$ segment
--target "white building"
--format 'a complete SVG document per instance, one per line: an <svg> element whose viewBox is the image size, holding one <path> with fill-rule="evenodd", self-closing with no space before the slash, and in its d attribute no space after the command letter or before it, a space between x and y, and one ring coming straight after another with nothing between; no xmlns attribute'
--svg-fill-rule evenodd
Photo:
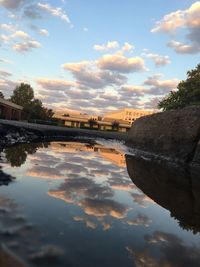
<svg viewBox="0 0 200 267"><path fill-rule="evenodd" d="M123 109L107 113L104 116L104 120L109 119L118 120L122 120L126 121L130 124L137 119L143 116L146 116L151 114L154 112L144 110L134 109L124 108L126 109Z"/></svg>

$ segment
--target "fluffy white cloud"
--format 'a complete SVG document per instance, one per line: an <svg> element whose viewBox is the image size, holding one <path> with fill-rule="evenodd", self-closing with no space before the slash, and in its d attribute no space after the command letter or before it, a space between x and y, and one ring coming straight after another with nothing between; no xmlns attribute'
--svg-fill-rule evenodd
<svg viewBox="0 0 200 267"><path fill-rule="evenodd" d="M46 78L40 78L36 80L37 83L45 89L49 90L53 90L57 91L61 90L64 91L72 87L76 87L77 86L76 83L69 81L59 80L55 80L54 78L54 80Z"/></svg>
<svg viewBox="0 0 200 267"><path fill-rule="evenodd" d="M119 72L120 73L128 73L141 71L145 71L146 69L145 70L144 60L140 57L125 57L124 55L120 54L108 54L106 55L105 55L97 61L97 65L98 65L100 69L102 69Z"/></svg>
<svg viewBox="0 0 200 267"><path fill-rule="evenodd" d="M122 47L122 51L124 52L128 52L132 51L135 47L131 44L130 44L127 42L126 41Z"/></svg>
<svg viewBox="0 0 200 267"><path fill-rule="evenodd" d="M66 70L70 71L76 80L77 84L79 84L80 87L85 88L93 88L98 89L103 88L110 85L120 85L124 83L127 79L126 76L122 75L119 73L115 73L108 70L104 70L98 69L94 62L82 61L84 62L74 63L69 63L63 64L63 68Z"/></svg>
<svg viewBox="0 0 200 267"><path fill-rule="evenodd" d="M173 12L164 16L162 20L157 22L155 27L150 31L153 32L161 32L159 31L166 32L170 32L176 30L177 28L184 27L192 27L190 28L199 27L200 25L200 15L199 17L200 11L200 1L198 1L194 3L187 9L185 10L179 10L175 12Z"/></svg>
<svg viewBox="0 0 200 267"><path fill-rule="evenodd" d="M157 67L164 66L171 63L169 56L163 56L158 54L152 53L151 53L147 51L148 52L145 52L141 55L143 56L147 58L148 58L152 59Z"/></svg>
<svg viewBox="0 0 200 267"><path fill-rule="evenodd" d="M200 1L198 1L194 3L187 9L183 10L179 10L166 15L159 21L157 22L155 27L150 31L153 32L162 32L169 33L173 32L178 29L186 29L189 34L185 35L186 39L190 41L190 43L185 43L174 41L169 42L169 47L172 47L178 53L186 54L199 53L200 51L199 46L200 48L200 36L199 38L200 32Z"/></svg>
<svg viewBox="0 0 200 267"><path fill-rule="evenodd" d="M0 41L5 44L11 46L13 50L14 50L21 53L28 52L35 48L39 48L42 46L38 41L33 39L29 34L21 30L18 30L9 35L1 34L0 37Z"/></svg>
<svg viewBox="0 0 200 267"><path fill-rule="evenodd" d="M49 36L49 32L45 29L40 29L39 32L39 34L45 36Z"/></svg>
<svg viewBox="0 0 200 267"><path fill-rule="evenodd" d="M17 43L12 46L13 50L17 51L18 52L23 53L28 52L35 48L40 48L41 46L42 45L38 42L34 40L28 40L28 41Z"/></svg>
<svg viewBox="0 0 200 267"><path fill-rule="evenodd" d="M107 52L108 51L118 49L120 46L118 42L116 41L109 41L105 44L99 45L97 44L93 46L93 49L97 51ZM125 42L123 46L122 46L118 52L118 54L123 54L125 52L131 52L135 47L131 44L130 44L127 42Z"/></svg>
<svg viewBox="0 0 200 267"><path fill-rule="evenodd" d="M11 32L15 30L16 28L16 26L12 24L8 24L5 23L1 24L0 25L0 29L6 31Z"/></svg>
<svg viewBox="0 0 200 267"><path fill-rule="evenodd" d="M190 44L186 44L173 40L168 43L168 46L174 49L177 53L182 54L197 54L195 53L200 52L200 46L198 45Z"/></svg>
<svg viewBox="0 0 200 267"><path fill-rule="evenodd" d="M107 51L115 49L119 47L119 43L116 41L108 41L107 44L98 45L94 45L94 50L101 51Z"/></svg>
<svg viewBox="0 0 200 267"><path fill-rule="evenodd" d="M16 31L15 33L10 36L13 38L18 38L26 40L30 39L30 38L29 34L23 31Z"/></svg>

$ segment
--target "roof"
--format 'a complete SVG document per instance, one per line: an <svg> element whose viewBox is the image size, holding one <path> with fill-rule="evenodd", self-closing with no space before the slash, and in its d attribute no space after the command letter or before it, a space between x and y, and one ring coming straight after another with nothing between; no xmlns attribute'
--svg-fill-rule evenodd
<svg viewBox="0 0 200 267"><path fill-rule="evenodd" d="M2 98L0 98L0 104L3 104L11 107L19 110L23 110L23 107L12 102L4 99Z"/></svg>

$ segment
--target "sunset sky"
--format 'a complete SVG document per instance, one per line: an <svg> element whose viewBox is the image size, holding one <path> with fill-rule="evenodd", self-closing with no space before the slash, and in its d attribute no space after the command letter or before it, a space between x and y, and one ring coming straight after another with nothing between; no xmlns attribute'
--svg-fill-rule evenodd
<svg viewBox="0 0 200 267"><path fill-rule="evenodd" d="M100 113L126 107L133 108L152 109L163 96L176 87L179 81L186 78L186 72L195 67L200 61L200 1L184 0L123 0L103 0L99 1L89 0L0 0L0 89L7 98L18 83L23 82L30 83L34 89L36 97L40 98L44 104L55 109L71 109L89 113Z"/></svg>

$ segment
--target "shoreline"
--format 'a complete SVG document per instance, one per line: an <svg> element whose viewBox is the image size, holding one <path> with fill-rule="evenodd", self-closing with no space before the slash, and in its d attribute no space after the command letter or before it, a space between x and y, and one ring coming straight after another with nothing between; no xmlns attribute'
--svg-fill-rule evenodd
<svg viewBox="0 0 200 267"><path fill-rule="evenodd" d="M31 123L4 120L0 120L0 149L2 149L9 146L16 145L20 143L40 142L49 141L66 141L74 139L79 139L83 141L88 140L92 141L98 138L109 140L115 140L126 141L128 133L116 132L108 132L104 131L90 130L75 128L60 127L56 126L43 125Z"/></svg>

